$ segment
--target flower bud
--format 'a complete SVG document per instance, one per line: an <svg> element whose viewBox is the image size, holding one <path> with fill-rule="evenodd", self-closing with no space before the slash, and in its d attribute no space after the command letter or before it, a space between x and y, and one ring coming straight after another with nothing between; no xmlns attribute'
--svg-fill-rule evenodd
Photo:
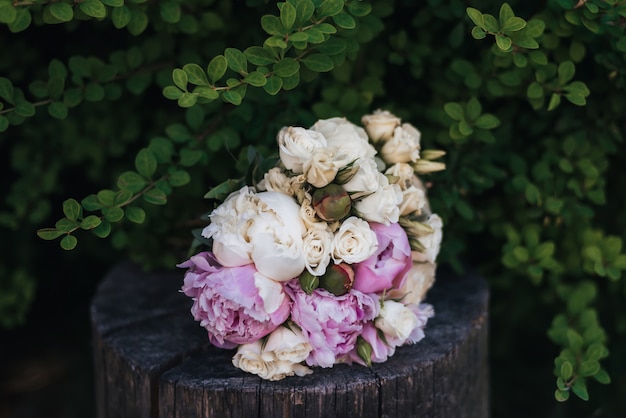
<svg viewBox="0 0 626 418"><path fill-rule="evenodd" d="M421 159L428 160L434 160L442 157L447 154L446 153L445 151L441 150L422 150L420 154Z"/></svg>
<svg viewBox="0 0 626 418"><path fill-rule="evenodd" d="M319 287L323 288L337 296L345 295L352 287L354 280L354 272L351 266L346 263L341 263L339 264L334 264L328 268L325 274L319 278Z"/></svg>
<svg viewBox="0 0 626 418"><path fill-rule="evenodd" d="M341 185L349 182L356 174L359 170L359 166L356 165L352 162L339 170L334 180L336 183Z"/></svg>
<svg viewBox="0 0 626 418"><path fill-rule="evenodd" d="M414 169L417 174L426 174L439 171L445 170L445 164L440 162L436 162L430 161L423 159L419 159L414 163L412 165Z"/></svg>
<svg viewBox="0 0 626 418"><path fill-rule="evenodd" d="M301 287L304 292L309 295L319 286L319 277L312 274L307 270L306 270L301 273L298 280Z"/></svg>
<svg viewBox="0 0 626 418"><path fill-rule="evenodd" d="M352 205L351 199L347 192L338 184L332 183L315 191L312 196L312 204L318 216L322 219L329 222L338 221L346 217L350 212Z"/></svg>
<svg viewBox="0 0 626 418"><path fill-rule="evenodd" d="M371 359L372 353L372 348L370 343L360 336L357 337L356 349L357 355L365 362L368 367L372 367L372 363Z"/></svg>
<svg viewBox="0 0 626 418"><path fill-rule="evenodd" d="M417 221L411 220L405 217L400 217L398 222L403 228L409 237L416 237L425 236L433 233L434 229L430 225Z"/></svg>

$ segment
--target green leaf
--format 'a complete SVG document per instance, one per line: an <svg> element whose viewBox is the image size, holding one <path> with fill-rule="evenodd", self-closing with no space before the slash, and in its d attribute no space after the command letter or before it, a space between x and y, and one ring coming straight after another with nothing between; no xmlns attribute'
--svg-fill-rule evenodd
<svg viewBox="0 0 626 418"><path fill-rule="evenodd" d="M466 8L466 12L469 17L476 26L484 30L486 30L483 14L478 10L474 8L470 7Z"/></svg>
<svg viewBox="0 0 626 418"><path fill-rule="evenodd" d="M595 380L602 384L608 384L612 381L609 375L606 371L601 369L600 371L593 376Z"/></svg>
<svg viewBox="0 0 626 418"><path fill-rule="evenodd" d="M132 222L134 223L141 224L145 221L146 215L145 211L142 208L134 206L131 206L126 209L126 213L125 214L127 219Z"/></svg>
<svg viewBox="0 0 626 418"><path fill-rule="evenodd" d="M339 27L345 29L354 29L356 26L356 22L354 18L350 15L344 11L343 11L332 17L334 23Z"/></svg>
<svg viewBox="0 0 626 418"><path fill-rule="evenodd" d="M128 191L132 193L137 193L141 191L147 185L147 180L141 175L133 171L126 171L120 175L117 182L117 186L122 190Z"/></svg>
<svg viewBox="0 0 626 418"><path fill-rule="evenodd" d="M173 81L178 88L180 88L183 92L187 92L188 77L186 72L181 69L177 68L175 69L174 69L172 73L172 77Z"/></svg>
<svg viewBox="0 0 626 418"><path fill-rule="evenodd" d="M511 7L508 3L503 3L500 8L499 13L499 20L501 24L505 24L509 19L514 17L515 15Z"/></svg>
<svg viewBox="0 0 626 418"><path fill-rule="evenodd" d="M82 207L86 210L89 211L95 211L100 209L103 207L98 198L95 194L91 194L83 199L81 202Z"/></svg>
<svg viewBox="0 0 626 418"><path fill-rule="evenodd" d="M486 32L481 28L477 26L476 26L472 29L471 34L474 39L484 39L486 36Z"/></svg>
<svg viewBox="0 0 626 418"><path fill-rule="evenodd" d="M183 95L183 91L181 91L178 87L172 86L166 86L163 90L163 96L171 100L177 100Z"/></svg>
<svg viewBox="0 0 626 418"><path fill-rule="evenodd" d="M29 102L25 101L18 103L15 107L15 113L19 115L19 116L28 117L34 116L36 112L36 110L33 104Z"/></svg>
<svg viewBox="0 0 626 418"><path fill-rule="evenodd" d="M111 229L111 224L107 221L105 220L98 226L91 231L97 236L101 238L105 238L110 235Z"/></svg>
<svg viewBox="0 0 626 418"><path fill-rule="evenodd" d="M263 87L266 92L271 95L275 95L279 92L282 87L283 82L281 78L277 76L272 76L267 79L267 82Z"/></svg>
<svg viewBox="0 0 626 418"><path fill-rule="evenodd" d="M79 3L79 7L82 12L89 16L96 18L102 18L106 17L106 8L103 3L99 0L86 0L83 2Z"/></svg>
<svg viewBox="0 0 626 418"><path fill-rule="evenodd" d="M15 19L8 24L9 30L13 33L17 33L26 30L30 25L32 21L32 17L29 8L23 8L18 10L17 9L17 14Z"/></svg>
<svg viewBox="0 0 626 418"><path fill-rule="evenodd" d="M60 102L53 102L48 105L48 112L50 116L56 119L62 120L66 118L68 114L68 110L66 105L64 103Z"/></svg>
<svg viewBox="0 0 626 418"><path fill-rule="evenodd" d="M559 376L564 380L567 380L572 376L573 372L573 367L570 361L564 361L561 366L560 368L560 372Z"/></svg>
<svg viewBox="0 0 626 418"><path fill-rule="evenodd" d="M364 2L351 2L347 4L348 11L354 16L358 17L362 17L366 16L371 13L372 9L372 5L368 3Z"/></svg>
<svg viewBox="0 0 626 418"><path fill-rule="evenodd" d="M71 250L75 248L77 244L77 238L72 235L67 235L61 239L60 244L61 248L65 250Z"/></svg>
<svg viewBox="0 0 626 418"><path fill-rule="evenodd" d="M146 148L142 148L138 153L135 159L135 166L139 174L143 176L148 179L152 177L156 170L158 164L156 158L152 152Z"/></svg>
<svg viewBox="0 0 626 418"><path fill-rule="evenodd" d="M343 10L344 4L344 0L324 0L318 8L317 13L318 17L320 18L328 16L335 16Z"/></svg>
<svg viewBox="0 0 626 418"><path fill-rule="evenodd" d="M4 116L0 115L0 132L4 132L9 126L9 120Z"/></svg>
<svg viewBox="0 0 626 418"><path fill-rule="evenodd" d="M485 30L492 33L496 33L500 31L500 28L496 18L489 14L484 14L483 16L485 24Z"/></svg>
<svg viewBox="0 0 626 418"><path fill-rule="evenodd" d="M327 72L333 70L334 64L331 58L324 54L313 54L306 57L302 61L306 67L313 71L318 72Z"/></svg>
<svg viewBox="0 0 626 418"><path fill-rule="evenodd" d="M114 8L118 8L123 6L124 4L124 0L102 0L102 3L108 6L110 6Z"/></svg>
<svg viewBox="0 0 626 418"><path fill-rule="evenodd" d="M288 77L293 75L297 73L300 68L300 64L295 59L287 57L282 59L282 60L273 65L273 70L276 75L280 77Z"/></svg>
<svg viewBox="0 0 626 418"><path fill-rule="evenodd" d="M527 91L527 96L532 99L537 99L543 97L544 93L543 87L538 83L537 82L533 82L528 86Z"/></svg>
<svg viewBox="0 0 626 418"><path fill-rule="evenodd" d="M198 97L198 96L192 93L186 92L184 92L178 99L178 105L183 108L189 108L195 105L197 101Z"/></svg>
<svg viewBox="0 0 626 418"><path fill-rule="evenodd" d="M495 116L491 114L486 113L481 115L476 119L475 123L475 127L482 129L486 129L488 130L493 129L500 125L499 119Z"/></svg>
<svg viewBox="0 0 626 418"><path fill-rule="evenodd" d="M522 29L526 26L526 22L524 19L517 17L511 17L505 21L503 26L502 27L502 31L506 31L513 32L518 31Z"/></svg>
<svg viewBox="0 0 626 418"><path fill-rule="evenodd" d="M90 215L86 217L81 221L80 227L85 230L90 230L96 227L101 224L101 218L95 215Z"/></svg>
<svg viewBox="0 0 626 418"><path fill-rule="evenodd" d="M180 21L181 17L181 9L179 1L165 1L160 4L160 13L161 17L165 22L170 23L176 23Z"/></svg>
<svg viewBox="0 0 626 418"><path fill-rule="evenodd" d="M290 2L284 2L280 10L280 20L285 31L291 31L296 19L296 9Z"/></svg>
<svg viewBox="0 0 626 418"><path fill-rule="evenodd" d="M594 360L585 360L580 364L579 373L583 376L587 377L592 376L599 372L600 370L600 365L598 361Z"/></svg>
<svg viewBox="0 0 626 418"><path fill-rule="evenodd" d="M84 99L87 101L94 102L103 101L105 93L103 88L101 85L94 83L89 83L85 88L84 95Z"/></svg>
<svg viewBox="0 0 626 418"><path fill-rule="evenodd" d="M0 2L0 23L11 24L16 20L17 16L17 9L8 1Z"/></svg>
<svg viewBox="0 0 626 418"><path fill-rule="evenodd" d="M270 35L275 35L280 36L284 34L284 30L281 21L278 17L271 15L264 15L261 19L261 25L263 30Z"/></svg>
<svg viewBox="0 0 626 418"><path fill-rule="evenodd" d="M126 27L129 23L131 19L131 11L127 6L123 5L124 6L114 8L111 13L111 17L113 24L115 28L120 29Z"/></svg>
<svg viewBox="0 0 626 418"><path fill-rule="evenodd" d="M572 391L581 399L586 401L589 400L588 390L587 389L585 381L583 378L578 378L571 387Z"/></svg>
<svg viewBox="0 0 626 418"><path fill-rule="evenodd" d="M551 97L547 110L550 111L554 109L559 105L561 100L561 96L559 94L555 93L554 92L551 96Z"/></svg>
<svg viewBox="0 0 626 418"><path fill-rule="evenodd" d="M304 0L296 2L296 10L297 20L298 26L305 26L305 24L309 22L315 10L315 4L310 0Z"/></svg>
<svg viewBox="0 0 626 418"><path fill-rule="evenodd" d="M578 106L582 106L586 105L586 100L585 96L584 96L578 92L573 92L565 94L565 98L573 104L577 105Z"/></svg>
<svg viewBox="0 0 626 418"><path fill-rule="evenodd" d="M508 51L511 47L512 43L511 38L507 37L508 36L496 34L495 37L496 43L499 49L503 51Z"/></svg>
<svg viewBox="0 0 626 418"><path fill-rule="evenodd" d="M247 60L243 52L235 48L226 48L225 53L225 57L228 63L228 67L232 70L238 73L245 73L247 70Z"/></svg>
<svg viewBox="0 0 626 418"><path fill-rule="evenodd" d="M124 215L124 211L122 208L118 207L108 207L102 209L102 213L106 221L112 223L117 222L123 219Z"/></svg>
<svg viewBox="0 0 626 418"><path fill-rule="evenodd" d="M328 23L320 23L315 26L316 31L320 32L322 34L334 34L338 31L337 30L334 26Z"/></svg>
<svg viewBox="0 0 626 418"><path fill-rule="evenodd" d="M148 149L152 152L159 163L167 163L171 162L171 159L174 152L174 146L172 142L168 139L163 137L156 137L151 139Z"/></svg>
<svg viewBox="0 0 626 418"><path fill-rule="evenodd" d="M557 74L558 72L558 81L560 85L564 85L574 77L575 71L575 66L572 61L567 60L559 64Z"/></svg>
<svg viewBox="0 0 626 418"><path fill-rule="evenodd" d="M218 55L212 59L208 66L207 70L207 74L212 83L214 83L223 77L228 67L228 62L226 58L222 55Z"/></svg>
<svg viewBox="0 0 626 418"><path fill-rule="evenodd" d="M189 82L196 85L208 86L210 85L205 72L200 66L196 64L191 63L183 66L183 71L187 74Z"/></svg>
<svg viewBox="0 0 626 418"><path fill-rule="evenodd" d="M13 104L14 88L10 80L4 77L0 77L0 98L4 99L7 103Z"/></svg>
<svg viewBox="0 0 626 418"><path fill-rule="evenodd" d="M482 110L482 107L479 101L474 97L472 97L468 102L466 106L465 115L468 121L474 121L480 114Z"/></svg>
<svg viewBox="0 0 626 418"><path fill-rule="evenodd" d="M37 234L41 239L48 240L53 240L59 237L64 234L65 234L65 232L57 230L56 228L44 228L39 230L38 229Z"/></svg>
<svg viewBox="0 0 626 418"><path fill-rule="evenodd" d="M457 103L453 102L449 102L444 105L444 111L454 120L459 121L463 119L464 117L464 111L461 105Z"/></svg>
<svg viewBox="0 0 626 418"><path fill-rule="evenodd" d="M167 197L165 193L159 189L154 188L150 190L143 194L143 197L146 202L156 205L163 205L167 203Z"/></svg>
<svg viewBox="0 0 626 418"><path fill-rule="evenodd" d="M227 102L231 103L235 105L239 105L242 103L243 97L238 92L231 90L227 90L229 91L225 91L222 95L222 98Z"/></svg>
<svg viewBox="0 0 626 418"><path fill-rule="evenodd" d="M195 88L194 87L193 93L199 96L200 97L210 100L214 100L218 98L219 94L214 88L205 86L199 86Z"/></svg>
<svg viewBox="0 0 626 418"><path fill-rule="evenodd" d="M127 26L127 30L133 35L135 36L139 35L144 32L148 25L149 19L147 15L144 11L139 9L133 8L131 11L131 18Z"/></svg>
<svg viewBox="0 0 626 418"><path fill-rule="evenodd" d="M176 187L180 187L185 185L190 182L191 178L188 172L184 170L177 170L170 173L168 180L171 186Z"/></svg>
<svg viewBox="0 0 626 418"><path fill-rule="evenodd" d="M75 229L78 225L77 221L72 221L67 218L63 218L56 222L55 227L57 229L62 231L66 233L71 231Z"/></svg>
<svg viewBox="0 0 626 418"><path fill-rule="evenodd" d="M569 391L565 390L561 390L557 389L555 392L554 396L557 401L559 402L563 402L569 399L570 393Z"/></svg>
<svg viewBox="0 0 626 418"><path fill-rule="evenodd" d="M190 167L196 164L201 159L203 155L202 151L198 150L193 150L185 148L181 150L180 155L180 165L186 167Z"/></svg>
<svg viewBox="0 0 626 418"><path fill-rule="evenodd" d="M267 81L265 75L257 71L253 71L248 74L244 79L245 82L255 87L261 87L265 85Z"/></svg>
<svg viewBox="0 0 626 418"><path fill-rule="evenodd" d="M533 38L537 38L542 35L545 29L545 24L542 20L538 19L532 19L527 22L526 28L524 33L529 36Z"/></svg>
<svg viewBox="0 0 626 418"><path fill-rule="evenodd" d="M72 20L74 15L73 8L68 3L62 2L57 2L49 4L46 8L50 11L48 12L53 16L61 22L68 22Z"/></svg>
<svg viewBox="0 0 626 418"><path fill-rule="evenodd" d="M255 65L262 66L268 65L276 62L276 60L268 49L258 46L253 46L248 48L244 51L244 55L249 62Z"/></svg>

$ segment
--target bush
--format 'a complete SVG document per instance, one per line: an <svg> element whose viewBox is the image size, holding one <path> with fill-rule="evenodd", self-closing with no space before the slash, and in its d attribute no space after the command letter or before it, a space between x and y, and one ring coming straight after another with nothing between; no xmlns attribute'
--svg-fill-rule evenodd
<svg viewBox="0 0 626 418"><path fill-rule="evenodd" d="M321 117L344 116L358 124L361 115L382 107L421 128L424 148L446 149L446 171L432 175L431 203L447 225L440 262L458 269L471 265L489 280L492 290L491 347L494 415L542 413L614 416L625 401L614 395L626 384L623 357L626 333L624 226L623 208L625 103L626 3L615 0L550 0L546 2L431 0L416 3L410 0L290 0L286 1L142 0L0 0L3 54L0 64L0 145L3 157L2 250L0 312L4 328L22 324L47 267L31 259L58 259L80 270L94 260L112 263L125 256L152 268L171 268L187 255L192 239L188 231L204 222L198 218L211 207L199 197L226 178L239 177L273 151L275 134L284 125L306 126ZM78 245L81 258L33 241L36 229L41 239L58 240L64 250ZM552 391L556 400L565 401L571 395L591 402L551 403ZM539 399L533 405L510 409L530 398ZM108 236L110 247L97 241Z"/></svg>

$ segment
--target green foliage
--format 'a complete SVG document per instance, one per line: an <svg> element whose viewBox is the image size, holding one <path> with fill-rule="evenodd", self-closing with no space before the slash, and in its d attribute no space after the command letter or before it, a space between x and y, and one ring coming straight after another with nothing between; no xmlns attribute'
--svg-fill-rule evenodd
<svg viewBox="0 0 626 418"><path fill-rule="evenodd" d="M24 321L38 281L49 278L44 263L32 263L33 258L59 258L86 270L94 257L111 263L123 256L150 268L171 268L186 257L195 237L189 234L207 223L198 217L232 189L259 178L253 168L275 162L275 135L285 125L309 126L318 118L344 116L353 121L380 106L415 124L422 133L422 155L427 162L428 149L445 149L446 170L424 178L432 187L429 201L446 225L440 262L460 270L469 265L487 277L493 290L491 324L494 415L514 416L513 402L537 398L535 410L520 413L544 415L547 407L559 417L577 412L590 417L604 401L606 410L624 410L623 400L615 394L626 380L626 363L615 354L626 350L624 219L624 130L626 67L625 4L617 1L552 0L540 3L518 1L398 0L290 0L284 1L146 0L28 1L0 0L2 56L0 60L0 145L3 157L1 216L3 262L0 268L0 308L3 327L15 326ZM555 382L544 378L554 357ZM555 408L546 398L554 395L561 402ZM213 186L206 200L197 198ZM584 405L573 398L589 399Z"/></svg>

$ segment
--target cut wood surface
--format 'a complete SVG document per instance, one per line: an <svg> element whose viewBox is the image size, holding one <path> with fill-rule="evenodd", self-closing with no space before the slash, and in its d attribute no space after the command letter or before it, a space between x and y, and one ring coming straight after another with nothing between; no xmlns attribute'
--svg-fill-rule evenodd
<svg viewBox="0 0 626 418"><path fill-rule="evenodd" d="M471 274L458 276L446 271L437 271L437 281L425 300L435 307L435 315L425 328L426 338L415 345L400 347L389 361L369 367L340 364L328 369L315 367L313 374L303 377L290 377L273 383L236 369L230 361L235 351L218 349L209 345L206 332L190 315L191 300L179 292L184 272L146 273L130 262L115 267L102 281L91 305L97 410L99 418L145 417L149 418L252 417L385 417L480 418L489 416L487 344L488 332L487 313L489 292L483 279Z"/></svg>

